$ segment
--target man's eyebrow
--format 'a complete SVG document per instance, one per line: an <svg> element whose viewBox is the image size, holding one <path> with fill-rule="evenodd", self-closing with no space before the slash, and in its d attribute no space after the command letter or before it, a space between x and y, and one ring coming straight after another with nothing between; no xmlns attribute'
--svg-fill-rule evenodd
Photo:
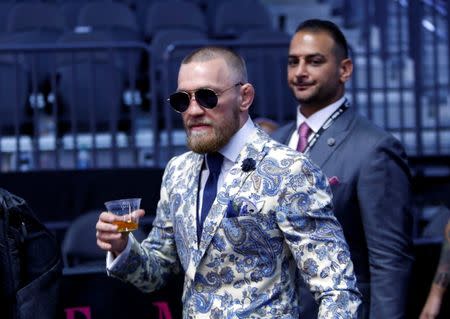
<svg viewBox="0 0 450 319"><path fill-rule="evenodd" d="M325 55L321 53L317 53L319 52L315 53L312 53L304 55L303 56L304 58L321 57L325 57ZM288 57L289 58L298 58L301 56L293 54L289 54Z"/></svg>
<svg viewBox="0 0 450 319"><path fill-rule="evenodd" d="M325 55L321 53L313 53L309 54L305 56L306 58L321 57L325 57Z"/></svg>

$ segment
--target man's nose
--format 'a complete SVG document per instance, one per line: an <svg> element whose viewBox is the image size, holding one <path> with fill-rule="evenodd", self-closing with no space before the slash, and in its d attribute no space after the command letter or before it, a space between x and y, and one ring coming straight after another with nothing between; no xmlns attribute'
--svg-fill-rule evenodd
<svg viewBox="0 0 450 319"><path fill-rule="evenodd" d="M204 108L201 107L196 100L195 95L196 94L191 94L190 97L190 99L188 107L186 111L186 113L193 114L200 114L204 113Z"/></svg>
<svg viewBox="0 0 450 319"><path fill-rule="evenodd" d="M295 70L295 75L297 76L301 76L306 74L307 72L306 65L305 61L300 60Z"/></svg>

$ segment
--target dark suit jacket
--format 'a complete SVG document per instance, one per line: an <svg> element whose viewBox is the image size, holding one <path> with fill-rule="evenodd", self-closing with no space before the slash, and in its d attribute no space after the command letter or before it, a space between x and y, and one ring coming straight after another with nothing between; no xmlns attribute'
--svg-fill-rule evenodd
<svg viewBox="0 0 450 319"><path fill-rule="evenodd" d="M309 153L310 158L320 166L329 179L334 197L335 215L342 225L354 265L360 291L363 295L363 308L360 317L367 318L370 310L370 319L405 318L406 314L408 287L412 265L412 227L410 173L404 149L399 141L358 114L350 107L321 135ZM296 128L293 122L275 131L272 137L283 143L287 143Z"/></svg>

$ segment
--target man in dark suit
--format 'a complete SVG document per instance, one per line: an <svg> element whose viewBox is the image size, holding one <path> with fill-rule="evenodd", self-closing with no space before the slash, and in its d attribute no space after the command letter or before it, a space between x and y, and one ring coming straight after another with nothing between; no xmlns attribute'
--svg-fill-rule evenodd
<svg viewBox="0 0 450 319"><path fill-rule="evenodd" d="M299 25L290 43L288 62L288 83L299 104L297 121L282 127L273 134L273 138L309 155L313 162L319 165L328 177L334 196L335 214L342 225L354 265L359 289L363 295L363 307L360 313L361 318L381 319L405 318L407 295L412 263L412 218L410 208L411 197L410 186L410 174L404 149L399 141L358 114L349 104L345 97L345 83L351 77L353 65L348 53L346 39L337 26L331 22L315 19L306 21ZM314 301L310 298L309 307L301 318L314 318Z"/></svg>

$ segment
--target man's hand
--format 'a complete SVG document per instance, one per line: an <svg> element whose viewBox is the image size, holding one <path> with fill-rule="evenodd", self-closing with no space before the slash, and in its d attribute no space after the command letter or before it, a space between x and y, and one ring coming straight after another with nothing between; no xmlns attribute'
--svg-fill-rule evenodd
<svg viewBox="0 0 450 319"><path fill-rule="evenodd" d="M128 240L128 232L117 232L118 226L112 223L122 218L109 212L102 212L96 225L96 231L97 245L103 250L112 252L116 256L120 254L125 248L127 244ZM133 212L133 214L139 218L145 215L144 210L140 209Z"/></svg>

